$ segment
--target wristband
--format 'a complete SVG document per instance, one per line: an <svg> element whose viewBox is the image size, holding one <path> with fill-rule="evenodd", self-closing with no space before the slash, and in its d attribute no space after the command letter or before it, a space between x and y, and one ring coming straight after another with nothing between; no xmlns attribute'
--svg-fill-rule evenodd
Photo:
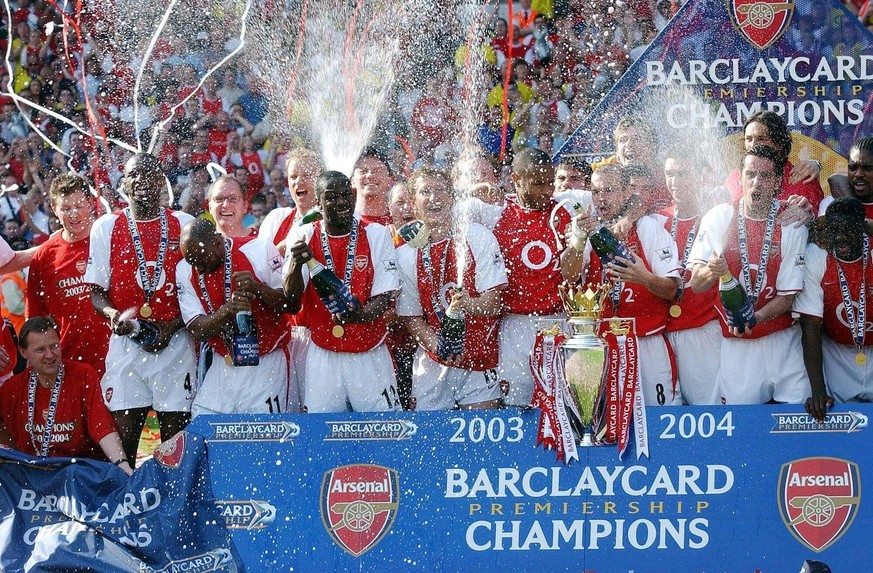
<svg viewBox="0 0 873 573"><path fill-rule="evenodd" d="M122 458L114 462L112 462L114 466L119 466L123 463L125 463L129 461L125 458Z"/></svg>

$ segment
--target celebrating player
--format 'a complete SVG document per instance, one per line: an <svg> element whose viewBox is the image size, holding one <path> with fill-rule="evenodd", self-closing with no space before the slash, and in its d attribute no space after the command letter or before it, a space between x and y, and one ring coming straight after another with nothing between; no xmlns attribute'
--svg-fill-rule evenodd
<svg viewBox="0 0 873 573"><path fill-rule="evenodd" d="M518 194L505 197L504 205L494 206L473 198L466 206L471 219L492 230L496 238L507 269L508 286L503 292L503 307L506 313L501 322L498 376L509 384L504 403L511 406L529 406L535 385L528 360L536 338L538 320L545 317L560 320L563 310L557 287L566 279L575 280L581 263L569 266L570 249L564 249L562 233L570 225L574 212L570 209L560 205L553 199L554 170L549 155L538 149L525 149L513 158L512 177Z"/></svg>
<svg viewBox="0 0 873 573"><path fill-rule="evenodd" d="M713 398L714 386L718 371L722 338L716 308L719 290L712 288L703 293L696 293L690 286L691 273L688 263L691 248L698 232L701 218L705 211L701 178L695 176L698 167L689 159L692 155L682 148L676 148L668 152L664 166L665 181L674 199L674 205L657 216L676 242L682 274L676 299L670 307L666 331L670 345L674 352L682 396L687 404L710 404Z"/></svg>
<svg viewBox="0 0 873 573"><path fill-rule="evenodd" d="M91 286L91 301L97 313L106 318L112 331L106 360L107 368L101 382L105 400L116 421L128 460L134 460L141 432L150 408L157 410L162 439L168 439L183 428L189 420L196 366L194 347L181 318L176 289L176 267L181 258L179 247L181 227L191 219L190 215L161 208L160 197L166 182L157 159L150 154L139 153L127 160L123 183L131 204L122 211L102 216L95 222L91 231L91 248L84 281ZM157 330L154 337L146 336L153 328Z"/></svg>
<svg viewBox="0 0 873 573"><path fill-rule="evenodd" d="M868 374L867 362L873 357L873 341L866 337L868 285L873 285L873 266L869 265L870 259L870 238L865 232L865 207L855 198L841 198L832 202L825 213L823 231L820 235L822 246L809 243L806 252L804 288L795 300L794 310L799 313L804 360L811 387L811 397L806 400L807 411L818 420L823 421L828 407L835 400L842 402L873 400L873 381Z"/></svg>
<svg viewBox="0 0 873 573"><path fill-rule="evenodd" d="M280 253L284 256L286 239L292 227L299 222L303 215L316 206L315 187L315 181L322 170L322 165L316 154L310 150L302 149L296 149L289 152L286 164L286 169L289 192L294 202L294 207L277 208L270 212L260 226L258 236L272 242L276 245Z"/></svg>
<svg viewBox="0 0 873 573"><path fill-rule="evenodd" d="M779 204L775 198L780 190L785 158L783 154L768 146L755 146L743 156L741 177L744 196L736 203L718 205L703 217L689 259L692 269L691 288L700 293L707 291L723 278L736 277L754 308L755 325L739 330L736 318L728 315L721 303L718 308L721 315L723 336L719 374L716 383L717 396L726 404L759 404L773 401L800 404L808 395L808 380L803 366L799 329L793 325L790 311L795 296L803 287L804 256L808 232L806 227L782 226L775 224Z"/></svg>
<svg viewBox="0 0 873 573"><path fill-rule="evenodd" d="M374 222L391 228L392 222L388 207L388 192L392 184L390 167L386 158L376 148L369 148L364 151L356 162L352 178L352 186L356 193L356 204L355 209L363 222Z"/></svg>
<svg viewBox="0 0 873 573"><path fill-rule="evenodd" d="M124 451L113 419L102 399L99 380L96 373L88 364L63 359L58 326L50 317L35 317L26 321L21 330L19 343L22 354L28 361L29 367L6 382L0 395L0 427L5 426L12 438L11 445L22 452L41 457L83 457L109 460L130 476L133 470Z"/></svg>
<svg viewBox="0 0 873 573"><path fill-rule="evenodd" d="M311 329L312 343L307 351L303 399L305 408L310 412L365 411L397 410L398 398L391 358L383 342L386 334L384 315L399 290L396 256L390 233L382 225L360 221L354 212L355 193L348 178L339 172L329 171L322 174L316 182L316 194L324 219L311 224L295 227L289 237L290 246L283 271L285 292L291 311L297 313L298 323ZM307 263L313 259L328 268L344 283L356 300L356 307L345 315L331 315L316 293Z"/></svg>
<svg viewBox="0 0 873 573"><path fill-rule="evenodd" d="M215 224L215 228L225 237L249 237L257 234L256 229L248 229L243 226L243 219L249 209L249 201L240 183L233 176L223 175L214 181L207 190L206 198L208 203L208 210Z"/></svg>
<svg viewBox="0 0 873 573"><path fill-rule="evenodd" d="M429 243L419 250L406 243L398 249L397 255L402 277L402 289L397 304L397 314L406 318L407 327L421 345L414 362L412 394L417 410L451 409L457 405L462 409L500 408L502 395L496 373L498 350L497 325L501 308L501 293L507 282L502 258L495 237L481 225L473 224L460 236L453 238L452 216L454 201L450 180L445 173L429 168L423 168L412 175L408 183L413 194L416 216L424 222L429 232ZM450 308L464 313L465 332L462 355L450 355L440 352L442 319ZM463 257L459 259L458 248L462 249Z"/></svg>
<svg viewBox="0 0 873 573"><path fill-rule="evenodd" d="M586 270L585 284L600 284L606 279L611 283L610 292L602 317L633 318L639 345L639 371L644 400L647 405L680 405L681 399L667 341L663 333L667 324L669 308L677 293L679 278L679 264L675 242L660 221L651 216L640 217L632 226L626 241L627 248L633 253L633 260L618 257L604 267L599 257L593 252L587 236L603 224L610 225L625 215L633 199L625 169L618 165L608 164L597 168L592 175L592 196L598 213L589 212L576 221L584 236L579 241L586 245L583 255L583 266Z"/></svg>
<svg viewBox="0 0 873 573"><path fill-rule="evenodd" d="M180 248L184 257L177 267L180 305L183 319L195 339L209 342L214 351L212 361L192 405L192 417L204 413L278 413L287 411L289 368L284 348L290 335L286 317L287 303L282 291L281 258L273 244L260 239L231 238L220 235L211 223L202 219L194 219L182 229ZM233 327L239 312L250 312L257 329L259 363L254 366L235 366L233 356ZM299 412L299 406L295 403L291 410Z"/></svg>
<svg viewBox="0 0 873 573"><path fill-rule="evenodd" d="M107 323L96 312L91 302L90 289L83 281L89 253L91 228L94 222L94 201L85 178L74 174L61 174L52 181L49 192L52 207L62 226L62 230L52 235L36 252L31 262L26 293L26 313L27 317L42 316L53 316L58 322L63 354L70 359L87 363L102 377L104 371L110 333Z"/></svg>

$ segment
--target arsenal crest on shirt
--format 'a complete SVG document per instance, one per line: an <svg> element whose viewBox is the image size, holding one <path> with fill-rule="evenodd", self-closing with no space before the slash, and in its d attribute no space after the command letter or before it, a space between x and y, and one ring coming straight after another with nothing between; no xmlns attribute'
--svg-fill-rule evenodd
<svg viewBox="0 0 873 573"><path fill-rule="evenodd" d="M321 490L321 514L326 530L336 544L351 555L358 557L375 547L390 530L397 512L399 503L399 483L397 470L373 464L353 464L332 469L325 473Z"/></svg>
<svg viewBox="0 0 873 573"><path fill-rule="evenodd" d="M779 39L788 28L794 9L794 2L781 2L777 0L728 0L731 14L736 28L743 38L760 50L767 48Z"/></svg>
<svg viewBox="0 0 873 573"><path fill-rule="evenodd" d="M861 498L859 469L856 463L836 458L822 457L812 457L793 461L782 465L780 473L778 492L779 511L786 526L796 539L813 551L820 552L832 545L849 529L856 515Z"/></svg>
<svg viewBox="0 0 873 573"><path fill-rule="evenodd" d="M182 431L170 439L162 443L154 452L154 458L163 466L173 469L178 469L184 456L187 432Z"/></svg>

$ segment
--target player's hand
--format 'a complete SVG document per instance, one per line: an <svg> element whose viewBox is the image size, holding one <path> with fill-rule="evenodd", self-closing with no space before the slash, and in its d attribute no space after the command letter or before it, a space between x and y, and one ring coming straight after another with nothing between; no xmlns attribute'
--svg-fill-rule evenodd
<svg viewBox="0 0 873 573"><path fill-rule="evenodd" d="M607 267L608 271L608 278L614 282L628 282L632 283L645 284L653 274L645 266L641 258L631 260L621 257L615 257L613 262L608 263Z"/></svg>
<svg viewBox="0 0 873 573"><path fill-rule="evenodd" d="M811 160L802 160L797 163L792 170L792 172L788 182L791 184L804 183L811 183L817 179L818 179L821 169L820 165L817 161Z"/></svg>
<svg viewBox="0 0 873 573"><path fill-rule="evenodd" d="M468 292L463 289L455 289L452 296L449 306L453 309L458 309L467 313L474 314L472 300Z"/></svg>
<svg viewBox="0 0 873 573"><path fill-rule="evenodd" d="M290 249L290 255L292 260L296 266L301 266L309 260L313 258L313 254L306 243L302 241L293 244Z"/></svg>
<svg viewBox="0 0 873 573"><path fill-rule="evenodd" d="M780 202L781 210L776 219L776 224L783 227L791 225L798 227L809 224L813 219L813 207L810 201L806 198L801 196L793 195L784 201Z"/></svg>
<svg viewBox="0 0 873 573"><path fill-rule="evenodd" d="M601 224L593 214L592 206L589 205L585 210L574 217L570 225L570 234L569 243L571 247L580 252L584 249L589 235L595 231Z"/></svg>
<svg viewBox="0 0 873 573"><path fill-rule="evenodd" d="M257 282L256 280L250 271L239 271L232 274L232 281L236 291L240 291L251 294L256 294Z"/></svg>
<svg viewBox="0 0 873 573"><path fill-rule="evenodd" d="M724 258L712 252L707 262L707 266L714 277L719 277L729 272L727 264Z"/></svg>
<svg viewBox="0 0 873 573"><path fill-rule="evenodd" d="M365 314L363 306L357 298L353 296L354 303L354 308L347 313L331 315L335 323L340 325L347 324L372 322L371 318Z"/></svg>
<svg viewBox="0 0 873 573"><path fill-rule="evenodd" d="M279 242L276 246L278 251L280 255L284 259L286 252L286 240L283 239L283 240Z"/></svg>
<svg viewBox="0 0 873 573"><path fill-rule="evenodd" d="M151 353L157 353L167 347L173 335L178 329L173 322L148 321L158 328L159 334L154 344L147 346L143 346L144 350Z"/></svg>
<svg viewBox="0 0 873 573"><path fill-rule="evenodd" d="M133 333L134 329L134 324L132 320L121 320L121 312L116 309L109 309L107 312L110 322L110 328L114 334L121 336L127 336Z"/></svg>
<svg viewBox="0 0 873 573"><path fill-rule="evenodd" d="M247 311L251 311L253 301L256 296L252 293L244 291L236 290L231 294L231 298L229 304L231 312L234 313Z"/></svg>
<svg viewBox="0 0 873 573"><path fill-rule="evenodd" d="M827 410L834 405L834 399L826 394L825 392L818 391L814 391L812 396L808 398L805 403L805 408L808 414L814 418L820 423L824 423L827 415Z"/></svg>

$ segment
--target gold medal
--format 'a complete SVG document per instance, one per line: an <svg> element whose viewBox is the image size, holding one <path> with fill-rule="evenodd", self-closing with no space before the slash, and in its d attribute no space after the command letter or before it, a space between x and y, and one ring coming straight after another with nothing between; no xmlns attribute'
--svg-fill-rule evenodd
<svg viewBox="0 0 873 573"><path fill-rule="evenodd" d="M344 327L340 325L335 325L332 329L332 335L337 338L342 338L344 335Z"/></svg>
<svg viewBox="0 0 873 573"><path fill-rule="evenodd" d="M675 304L670 307L669 312L670 316L674 318L677 318L681 316L682 312L680 305L676 304Z"/></svg>
<svg viewBox="0 0 873 573"><path fill-rule="evenodd" d="M856 365L860 367L865 365L867 360L865 355L864 352L859 351L855 356L855 361Z"/></svg>
<svg viewBox="0 0 873 573"><path fill-rule="evenodd" d="M152 314L152 309L147 302L140 307L140 315L144 318L149 318Z"/></svg>
<svg viewBox="0 0 873 573"><path fill-rule="evenodd" d="M231 354L228 354L223 357L227 366L233 366L233 358Z"/></svg>

